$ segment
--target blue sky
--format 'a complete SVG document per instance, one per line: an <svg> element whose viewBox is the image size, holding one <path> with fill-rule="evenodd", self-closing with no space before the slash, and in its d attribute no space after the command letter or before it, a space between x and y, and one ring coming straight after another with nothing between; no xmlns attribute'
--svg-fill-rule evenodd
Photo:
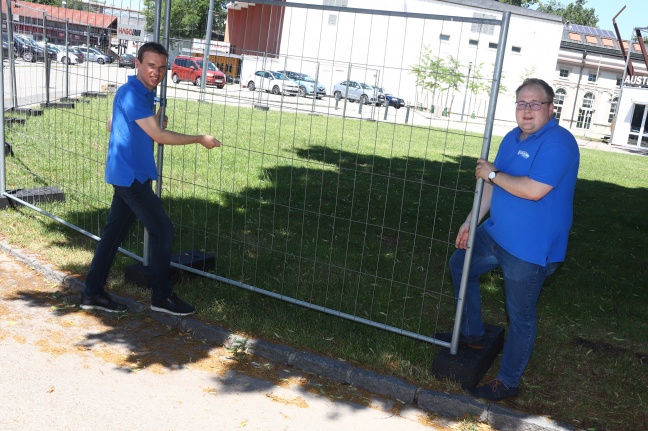
<svg viewBox="0 0 648 431"><path fill-rule="evenodd" d="M609 30L614 30L612 19L622 8L625 4L626 7L616 20L621 35L624 39L628 39L634 34L633 29L636 27L648 28L648 2L645 0L622 0L618 1L610 0L587 0L585 4L585 8L594 8L598 17L598 28ZM561 4L566 5L572 2L571 0L558 0ZM648 31L641 33L648 35Z"/></svg>

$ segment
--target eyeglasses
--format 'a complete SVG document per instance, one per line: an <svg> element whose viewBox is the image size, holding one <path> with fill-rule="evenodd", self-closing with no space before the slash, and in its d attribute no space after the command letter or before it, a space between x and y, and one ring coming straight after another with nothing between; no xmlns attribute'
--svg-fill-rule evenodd
<svg viewBox="0 0 648 431"><path fill-rule="evenodd" d="M526 110L526 109L528 105L533 111L539 111L544 104L549 104L553 102L539 102L535 101L529 102L518 101L520 102L516 102L516 109L519 110Z"/></svg>

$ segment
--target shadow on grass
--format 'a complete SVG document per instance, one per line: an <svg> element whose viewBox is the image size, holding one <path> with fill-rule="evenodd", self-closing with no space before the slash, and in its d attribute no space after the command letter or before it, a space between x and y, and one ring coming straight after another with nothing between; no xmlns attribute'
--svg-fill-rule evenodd
<svg viewBox="0 0 648 431"><path fill-rule="evenodd" d="M439 327L449 328L454 308L446 264L452 249L453 232L471 207L474 158L445 158L444 163L414 158L390 158L349 152L318 145L294 151L299 165L288 158L258 171L263 184L233 193L206 187L205 198L182 198L192 185L171 184L164 200L177 229L175 250L198 249L217 256L217 275L361 317L427 334ZM511 405L530 413L545 414L566 422L578 421L579 426L606 429L640 429L648 418L641 406L648 374L641 355L648 350L648 290L644 289L648 273L647 189L579 179L575 197L575 214L566 261L547 282L539 302L539 336L530 366L525 375L525 391ZM404 376L414 368L416 377L425 378L432 349L421 348L421 343L397 340L397 336L316 313L213 282L196 289L183 283L182 288L209 309L207 319L340 357L366 363L371 367ZM501 280L496 274L484 277L483 306L486 322L506 324ZM105 219L105 209L98 214L83 210L69 215L72 220ZM130 250L141 250L141 229L135 229L126 246ZM592 347L600 345L611 346L600 351Z"/></svg>

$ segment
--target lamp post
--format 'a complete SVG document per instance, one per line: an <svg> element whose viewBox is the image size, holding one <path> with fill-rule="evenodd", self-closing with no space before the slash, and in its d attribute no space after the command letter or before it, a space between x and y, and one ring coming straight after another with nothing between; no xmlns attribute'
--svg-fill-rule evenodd
<svg viewBox="0 0 648 431"><path fill-rule="evenodd" d="M469 90L469 84L470 74L472 66L472 62L469 62L468 69L468 71L466 83L466 91L464 95L464 98L462 108L461 120L463 123L464 117L464 113L467 95Z"/></svg>

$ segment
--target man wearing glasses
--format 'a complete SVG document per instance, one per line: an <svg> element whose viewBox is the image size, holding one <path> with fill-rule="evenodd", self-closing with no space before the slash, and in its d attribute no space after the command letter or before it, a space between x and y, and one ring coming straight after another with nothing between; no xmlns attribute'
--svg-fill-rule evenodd
<svg viewBox="0 0 648 431"><path fill-rule="evenodd" d="M531 355L536 335L536 306L545 278L553 273L559 263L564 260L573 212L573 198L579 163L579 150L575 138L553 118L554 91L544 80L529 78L516 91L516 119L518 126L505 136L493 163L483 159L478 159L475 176L484 180L483 194L478 219L480 223L490 211L490 217L477 227L464 302L464 311L461 323L460 346L476 349L484 348L484 324L482 320L479 276L499 267L503 275L509 326L497 379L469 391L474 396L494 401L517 396L521 378ZM458 297L470 226L470 213L459 230L455 245L457 249L450 259L450 265L456 298Z"/></svg>

